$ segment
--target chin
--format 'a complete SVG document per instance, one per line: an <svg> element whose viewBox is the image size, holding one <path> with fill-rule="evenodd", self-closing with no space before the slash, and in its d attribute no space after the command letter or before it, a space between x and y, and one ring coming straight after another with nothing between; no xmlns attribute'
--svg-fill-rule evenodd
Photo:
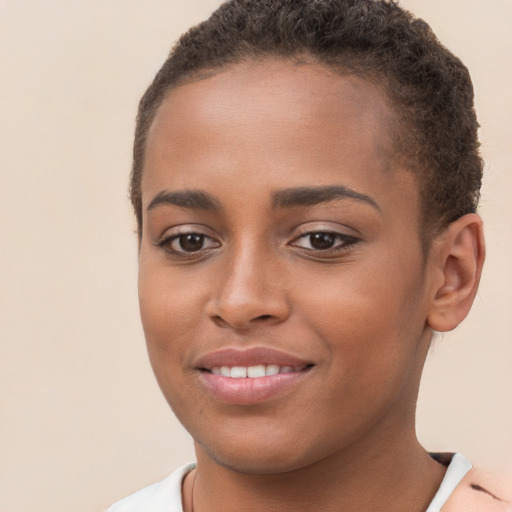
<svg viewBox="0 0 512 512"><path fill-rule="evenodd" d="M270 432L255 431L244 435L240 432L229 435L225 433L214 439L207 439L206 442L196 441L195 446L199 461L203 456L232 471L244 474L261 475L280 474L295 471L311 465L328 456L332 451L332 446L324 446L323 442L319 440L315 441L310 435L307 439L284 433L278 434L278 428Z"/></svg>
<svg viewBox="0 0 512 512"><path fill-rule="evenodd" d="M211 452L207 455L221 466L229 470L237 473L255 475L263 475L282 474L298 470L309 465L307 461L302 460L295 453L293 457L282 454L278 455L274 452L264 453L260 451L257 455L247 452L243 453L227 453L224 449L221 453Z"/></svg>

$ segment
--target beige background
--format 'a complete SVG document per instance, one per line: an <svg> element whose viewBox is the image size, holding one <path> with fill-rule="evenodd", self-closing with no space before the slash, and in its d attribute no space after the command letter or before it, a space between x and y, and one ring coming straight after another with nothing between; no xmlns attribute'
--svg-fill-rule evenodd
<svg viewBox="0 0 512 512"><path fill-rule="evenodd" d="M80 512L100 510L124 495L163 476L193 457L190 441L168 409L155 384L147 359L139 320L136 293L136 242L126 193L135 110L140 95L163 60L172 41L191 24L203 19L218 3L214 0L0 0L0 217L1 221L0 282L0 512ZM512 200L512 31L512 0L404 0L403 5L428 20L448 47L461 57L473 72L487 169L481 212L486 222L489 256L479 296L470 318L455 332L440 339L429 357L419 404L419 436L430 450L459 450L474 461L512 473Z"/></svg>

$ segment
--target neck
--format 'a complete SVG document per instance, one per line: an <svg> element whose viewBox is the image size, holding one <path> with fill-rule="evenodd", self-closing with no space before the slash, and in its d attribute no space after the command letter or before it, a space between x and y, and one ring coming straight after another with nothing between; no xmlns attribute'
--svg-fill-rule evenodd
<svg viewBox="0 0 512 512"><path fill-rule="evenodd" d="M404 438L403 432L398 443L386 443L378 453L364 453L357 447L350 448L312 465L284 473L264 475L244 474L217 464L197 446L198 463L196 471L184 486L185 499L184 503L186 512L212 512L218 510L234 512L242 509L247 512L265 511L272 512L291 510L298 512L316 510L328 512L350 511L401 512L423 512L427 508L437 489L444 474L444 468L428 456L413 435L411 439ZM193 490L193 510L190 502Z"/></svg>

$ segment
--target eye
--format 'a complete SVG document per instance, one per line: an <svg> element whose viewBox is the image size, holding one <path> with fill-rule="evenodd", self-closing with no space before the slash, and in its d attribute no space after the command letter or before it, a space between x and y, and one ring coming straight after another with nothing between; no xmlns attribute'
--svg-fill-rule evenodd
<svg viewBox="0 0 512 512"><path fill-rule="evenodd" d="M196 253L220 246L219 243L203 233L190 232L188 233L180 233L168 236L158 243L158 246L165 248L169 252L175 254L183 254L183 255Z"/></svg>
<svg viewBox="0 0 512 512"><path fill-rule="evenodd" d="M352 236L334 232L319 231L317 232L309 232L295 239L291 245L312 251L321 251L340 250L345 249L354 244L359 240Z"/></svg>

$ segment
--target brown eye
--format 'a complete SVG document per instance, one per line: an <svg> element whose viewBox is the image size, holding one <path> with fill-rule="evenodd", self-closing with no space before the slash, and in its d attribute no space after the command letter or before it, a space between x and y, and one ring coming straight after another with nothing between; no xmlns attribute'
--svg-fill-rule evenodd
<svg viewBox="0 0 512 512"><path fill-rule="evenodd" d="M182 251L188 252L192 252L201 250L204 244L205 236L200 234L194 233L189 234L181 235L174 240L174 245L177 243Z"/></svg>
<svg viewBox="0 0 512 512"><path fill-rule="evenodd" d="M320 250L325 250L331 248L334 244L336 240L336 236L331 233L320 232L318 233L313 233L309 235L309 241L310 245L313 249Z"/></svg>
<svg viewBox="0 0 512 512"><path fill-rule="evenodd" d="M290 245L304 249L310 252L317 252L319 255L323 253L327 254L331 254L333 251L338 252L345 250L356 244L359 240L355 237L341 233L326 231L313 231L304 234L293 241Z"/></svg>
<svg viewBox="0 0 512 512"><path fill-rule="evenodd" d="M180 255L184 256L188 255L192 256L202 254L211 249L218 248L221 244L216 240L203 233L197 232L191 232L187 233L180 233L171 235L158 242L157 245L169 253L177 256Z"/></svg>

